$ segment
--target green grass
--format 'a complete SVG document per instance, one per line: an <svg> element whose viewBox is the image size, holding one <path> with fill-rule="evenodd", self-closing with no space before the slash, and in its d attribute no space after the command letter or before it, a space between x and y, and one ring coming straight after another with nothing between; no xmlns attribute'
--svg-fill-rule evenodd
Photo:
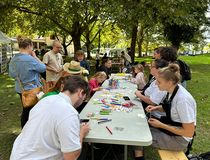
<svg viewBox="0 0 210 160"><path fill-rule="evenodd" d="M209 139L210 135L210 97L209 93L210 79L210 56L208 53L207 55L191 56L183 56L179 58L187 62L190 66L192 70L192 80L187 82L187 87L190 92L197 101L197 132L191 153L198 154L203 152L210 151L210 143ZM21 107L19 97L14 90L14 81L6 74L0 76L0 160L5 160L9 159L10 153L14 140L20 131L20 119ZM146 156L148 160L157 160L157 154L155 150L151 149L151 147L146 147ZM141 61L145 60L145 58L137 58L136 61ZM153 60L150 58L146 58L147 63Z"/></svg>

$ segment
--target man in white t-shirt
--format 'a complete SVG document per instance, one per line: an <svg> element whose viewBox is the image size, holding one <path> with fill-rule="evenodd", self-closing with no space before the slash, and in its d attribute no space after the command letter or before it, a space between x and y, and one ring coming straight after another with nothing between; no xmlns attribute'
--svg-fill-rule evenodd
<svg viewBox="0 0 210 160"><path fill-rule="evenodd" d="M60 54L62 47L61 43L57 40L55 40L52 45L53 49L45 54L43 58L43 63L47 64L46 65L46 81L48 82L52 81L56 81L60 78L61 70L62 72L63 59L61 54Z"/></svg>
<svg viewBox="0 0 210 160"><path fill-rule="evenodd" d="M39 160L43 159L48 160L70 160L77 159L80 155L83 138L85 137L89 130L89 126L87 123L80 125L79 115L75 108L77 108L85 99L87 94L89 94L89 88L87 82L78 76L69 76L64 78L61 87L62 92L56 95L51 95L43 98L34 106L30 112L29 119L20 134L15 141L13 147L11 155L9 160Z"/></svg>

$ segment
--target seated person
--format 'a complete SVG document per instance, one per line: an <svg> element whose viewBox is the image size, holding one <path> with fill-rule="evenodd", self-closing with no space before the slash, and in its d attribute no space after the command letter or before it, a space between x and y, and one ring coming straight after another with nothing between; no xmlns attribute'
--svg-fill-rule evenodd
<svg viewBox="0 0 210 160"><path fill-rule="evenodd" d="M89 75L89 71L84 68L80 66L80 63L73 60L69 63L65 63L63 66L63 73L61 74L66 75L64 74L71 75L81 75L88 83L88 79L87 76Z"/></svg>
<svg viewBox="0 0 210 160"><path fill-rule="evenodd" d="M103 72L98 72L89 80L90 94L91 96L97 91L101 90L101 87L100 87L102 83L106 80L107 76L106 73L102 71Z"/></svg>
<svg viewBox="0 0 210 160"><path fill-rule="evenodd" d="M89 73L90 71L90 66L88 62L87 60L86 62L84 51L83 50L80 50L76 51L75 57L75 61L76 61L80 62L80 66L86 69L86 71L87 69Z"/></svg>
<svg viewBox="0 0 210 160"><path fill-rule="evenodd" d="M131 82L137 84L137 86L138 90L142 90L146 84L144 76L144 72L143 74L144 70L144 67L140 64L138 64L134 66L134 73L137 75L135 77L131 79Z"/></svg>
<svg viewBox="0 0 210 160"><path fill-rule="evenodd" d="M135 92L136 96L142 100L142 104L145 109L148 105L159 105L163 98L165 97L166 93L165 91L160 91L156 83L156 77L159 70L160 69L167 66L168 64L168 62L164 60L160 59L158 59L153 61L150 67L150 72L153 76L153 77L145 86L142 91L137 91Z"/></svg>
<svg viewBox="0 0 210 160"><path fill-rule="evenodd" d="M149 112L158 110L166 113L166 116L159 118L149 118L148 122L151 127L150 127L153 139L152 147L153 146L159 149L179 151L187 149L188 145L192 139L195 131L196 119L196 103L194 99L190 93L183 87L179 84L180 80L179 66L176 64L169 64L169 66L164 68L160 69L156 77L158 87L162 91L167 91L167 95L160 105L156 106L149 105L146 109L146 111ZM143 150L139 148L135 150L135 154L136 160L143 160Z"/></svg>
<svg viewBox="0 0 210 160"><path fill-rule="evenodd" d="M107 80L111 74L112 61L108 58L107 59L103 59L102 61L102 65L99 67L97 71L104 71L106 73L107 77Z"/></svg>

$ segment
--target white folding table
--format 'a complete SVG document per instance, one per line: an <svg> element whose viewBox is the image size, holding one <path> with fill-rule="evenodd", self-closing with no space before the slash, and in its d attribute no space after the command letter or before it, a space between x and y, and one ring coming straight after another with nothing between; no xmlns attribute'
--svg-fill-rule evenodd
<svg viewBox="0 0 210 160"><path fill-rule="evenodd" d="M149 146L152 142L152 138L151 134L144 112L140 101L136 98L134 93L136 90L136 85L126 80L119 80L120 88L118 89L112 89L109 91L100 91L96 92L87 104L83 110L80 114L80 119L88 119L87 114L93 113L97 113L100 111L102 104L95 104L98 99L108 98L112 95L119 93L129 97L132 102L136 104L131 112L116 111L112 111L111 115L96 115L102 118L104 117L112 119L111 121L99 124L96 119L90 119L89 123L91 129L87 136L85 137L84 142L98 143L113 144L117 144L124 145L124 159L127 160L127 145L136 146ZM106 80L103 85L103 87L108 87L108 80ZM106 126L111 130L112 134L107 130ZM123 102L123 98L119 99Z"/></svg>

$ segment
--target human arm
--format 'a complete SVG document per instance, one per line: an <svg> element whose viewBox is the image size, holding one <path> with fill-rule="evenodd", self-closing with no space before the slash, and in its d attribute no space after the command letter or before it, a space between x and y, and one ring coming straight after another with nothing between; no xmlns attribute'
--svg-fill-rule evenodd
<svg viewBox="0 0 210 160"><path fill-rule="evenodd" d="M100 87L96 81L94 77L93 79L90 79L88 83L89 83L89 87L91 92L94 92L100 90Z"/></svg>
<svg viewBox="0 0 210 160"><path fill-rule="evenodd" d="M162 109L162 105L155 106L153 105L149 105L148 108L147 106L145 110L148 112L157 111L164 112L163 107Z"/></svg>
<svg viewBox="0 0 210 160"><path fill-rule="evenodd" d="M166 124L163 123L156 119L152 118L151 117L148 121L148 123L152 126L156 128L161 128L169 131L175 134L182 136L188 137L192 137L194 133L195 129L194 122L190 123L182 123L182 126L180 127L173 126Z"/></svg>
<svg viewBox="0 0 210 160"><path fill-rule="evenodd" d="M36 59L39 63L44 63L35 55L37 54L33 51L31 51L30 54L32 57Z"/></svg>
<svg viewBox="0 0 210 160"><path fill-rule="evenodd" d="M89 130L89 124L87 123L83 123L82 125L81 123L80 134L80 141L82 147L83 140L84 138L87 134ZM64 159L65 160L75 160L79 157L81 150L77 150L77 151L67 153L63 153Z"/></svg>
<svg viewBox="0 0 210 160"><path fill-rule="evenodd" d="M143 101L148 104L155 105L155 103L153 103L149 97L145 96L140 92L142 91L137 91L136 90L135 95Z"/></svg>
<svg viewBox="0 0 210 160"><path fill-rule="evenodd" d="M80 154L81 150L81 148L84 136L86 135L89 130L89 125L81 126L80 128L80 121L78 115L74 113L70 113L68 117L63 117L56 126L57 126L56 132L58 136L58 140L60 144L61 152L62 152L64 157L66 157L67 160L71 159L77 159Z"/></svg>

